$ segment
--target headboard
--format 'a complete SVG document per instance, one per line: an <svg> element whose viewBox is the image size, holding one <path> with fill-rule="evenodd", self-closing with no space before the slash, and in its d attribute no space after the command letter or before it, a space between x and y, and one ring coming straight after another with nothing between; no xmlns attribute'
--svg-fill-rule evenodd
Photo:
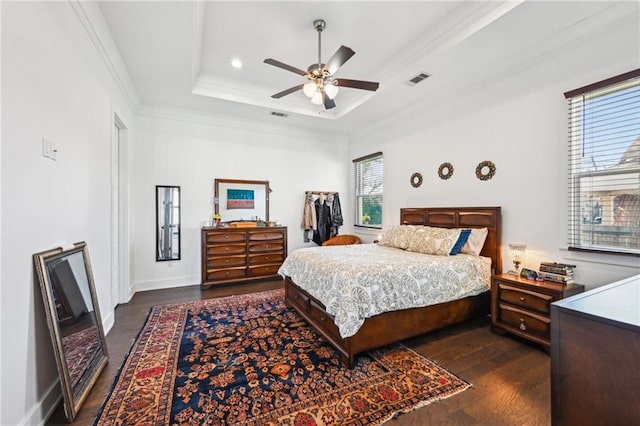
<svg viewBox="0 0 640 426"><path fill-rule="evenodd" d="M502 272L501 243L501 207L437 207L435 208L402 208L400 211L400 223L406 225L420 225L449 228L480 228L484 227L488 228L488 234L483 248L480 255L492 258L492 269L498 273Z"/></svg>

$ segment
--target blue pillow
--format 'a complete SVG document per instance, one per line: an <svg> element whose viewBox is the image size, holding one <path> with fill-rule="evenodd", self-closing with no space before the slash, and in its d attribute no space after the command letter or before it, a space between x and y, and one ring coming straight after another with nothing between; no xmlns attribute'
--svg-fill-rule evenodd
<svg viewBox="0 0 640 426"><path fill-rule="evenodd" d="M468 229L463 229L461 232L459 237L457 241L451 250L450 255L457 255L461 250L467 241L472 230Z"/></svg>

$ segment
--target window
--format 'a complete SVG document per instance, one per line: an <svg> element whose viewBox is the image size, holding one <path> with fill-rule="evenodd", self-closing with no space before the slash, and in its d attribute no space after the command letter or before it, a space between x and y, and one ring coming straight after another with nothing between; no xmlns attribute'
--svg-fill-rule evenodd
<svg viewBox="0 0 640 426"><path fill-rule="evenodd" d="M382 208L383 186L383 157L381 152L377 152L354 160L355 180L355 226L365 227L382 228Z"/></svg>
<svg viewBox="0 0 640 426"><path fill-rule="evenodd" d="M569 110L569 183L568 192L569 209L568 228L569 248L640 255L640 69L566 93Z"/></svg>

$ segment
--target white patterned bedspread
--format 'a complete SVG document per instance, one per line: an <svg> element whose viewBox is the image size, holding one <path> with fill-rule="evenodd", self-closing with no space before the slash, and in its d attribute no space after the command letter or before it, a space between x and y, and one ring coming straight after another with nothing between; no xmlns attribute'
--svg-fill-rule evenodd
<svg viewBox="0 0 640 426"><path fill-rule="evenodd" d="M290 277L295 283L325 305L327 313L335 316L334 320L343 338L354 335L367 318L384 312L433 305L482 293L490 289L490 259L471 255L437 256L405 251L399 249L371 244L317 247L298 249L289 254L279 270L279 274Z"/></svg>

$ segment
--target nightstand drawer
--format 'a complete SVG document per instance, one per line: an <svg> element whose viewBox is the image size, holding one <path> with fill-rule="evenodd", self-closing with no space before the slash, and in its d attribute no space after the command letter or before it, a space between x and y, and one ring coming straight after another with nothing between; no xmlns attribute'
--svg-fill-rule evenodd
<svg viewBox="0 0 640 426"><path fill-rule="evenodd" d="M506 305L500 304L499 315L501 321L509 326L519 330L523 333L541 338L548 341L550 334L550 319L542 316Z"/></svg>
<svg viewBox="0 0 640 426"><path fill-rule="evenodd" d="M549 314L550 310L550 304L553 300L552 296L547 294L534 292L514 287L498 281L499 295L499 299L508 303L528 309L531 309L542 313Z"/></svg>

